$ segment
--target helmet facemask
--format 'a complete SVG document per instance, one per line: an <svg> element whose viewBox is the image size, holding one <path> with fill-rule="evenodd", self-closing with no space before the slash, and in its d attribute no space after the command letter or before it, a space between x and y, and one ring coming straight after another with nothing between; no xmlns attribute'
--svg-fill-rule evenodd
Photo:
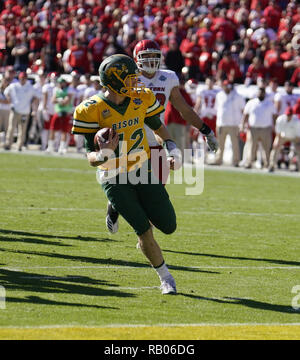
<svg viewBox="0 0 300 360"><path fill-rule="evenodd" d="M137 54L137 66L140 71L145 71L146 73L153 74L160 68L161 60L161 51L157 50L151 49L151 51L147 50L141 51Z"/></svg>

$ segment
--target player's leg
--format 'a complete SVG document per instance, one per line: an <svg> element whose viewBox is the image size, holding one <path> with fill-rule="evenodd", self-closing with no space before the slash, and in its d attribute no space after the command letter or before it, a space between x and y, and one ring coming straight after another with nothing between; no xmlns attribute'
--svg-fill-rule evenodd
<svg viewBox="0 0 300 360"><path fill-rule="evenodd" d="M149 220L139 197L136 186L129 184L111 184L107 183L101 185L109 201L113 207L134 229L138 237L141 248L144 254L157 273L160 278L162 287L162 294L175 293L176 291L175 281L169 272L162 255L161 250L154 238Z"/></svg>
<svg viewBox="0 0 300 360"><path fill-rule="evenodd" d="M50 120L49 129L48 145L46 151L47 152L54 152L55 148L54 146L55 140L55 136L58 131L60 131L60 119L57 113L55 113L51 118Z"/></svg>
<svg viewBox="0 0 300 360"><path fill-rule="evenodd" d="M282 145L284 144L286 140L282 138L278 135L277 134L274 140L270 156L269 167L268 171L272 173L275 169L275 165L277 161L278 154Z"/></svg>
<svg viewBox="0 0 300 360"><path fill-rule="evenodd" d="M262 146L264 150L264 165L267 169L269 167L270 161L270 152L272 145L272 128L268 128L270 127L262 129L261 130L261 140Z"/></svg>
<svg viewBox="0 0 300 360"><path fill-rule="evenodd" d="M151 167L155 175L159 180L162 184L166 184L169 176L170 170L165 151L162 146L158 146L150 147L151 151ZM113 234L117 232L119 228L118 218L119 214L114 207L109 201L107 207L106 222L106 226L109 232L113 233Z"/></svg>
<svg viewBox="0 0 300 360"><path fill-rule="evenodd" d="M255 128L249 128L247 132L247 141L248 145L247 150L247 155L246 159L245 168L249 168L248 169L252 167L252 162L254 161L256 153L257 143L258 143L257 136L257 132Z"/></svg>
<svg viewBox="0 0 300 360"><path fill-rule="evenodd" d="M160 184L141 184L137 185L138 191L138 195L143 208L147 216L150 221L154 226L165 234L169 234L173 233L176 229L177 224L176 221L176 216L174 208L169 198L169 196L163 184L159 183Z"/></svg>
<svg viewBox="0 0 300 360"><path fill-rule="evenodd" d="M12 110L11 109L9 116L8 127L6 135L5 144L5 149L8 150L11 148L13 141L13 139L14 131L17 125L18 117L17 119L17 114Z"/></svg>
<svg viewBox="0 0 300 360"><path fill-rule="evenodd" d="M106 224L106 228L107 228L109 232L113 234L117 232L119 228L119 223L118 221L119 215L118 211L115 210L112 204L108 201L107 205Z"/></svg>
<svg viewBox="0 0 300 360"><path fill-rule="evenodd" d="M296 140L294 144L296 153L296 170L294 170L298 172L300 168L300 141L298 140Z"/></svg>
<svg viewBox="0 0 300 360"><path fill-rule="evenodd" d="M238 127L234 126L230 127L229 133L232 145L232 149L233 155L232 160L233 166L237 167L239 163L240 159L240 155L239 138L239 131Z"/></svg>
<svg viewBox="0 0 300 360"><path fill-rule="evenodd" d="M176 215L173 207L171 203L167 192L163 184L150 184L146 185L144 184L137 185L139 199L143 209L151 223L158 229L167 234L173 233L176 229ZM149 260L160 278L162 294L172 294L176 293L176 284L165 263L159 246L154 239L152 229L151 227L147 232L139 236L139 246L142 251Z"/></svg>
<svg viewBox="0 0 300 360"><path fill-rule="evenodd" d="M176 285L175 281L173 277L170 273L166 264L165 263L161 250L158 244L155 240L153 234L151 226L144 234L138 236L140 248L143 253L150 262L159 277L161 284L161 288L162 294L176 294Z"/></svg>
<svg viewBox="0 0 300 360"><path fill-rule="evenodd" d="M214 165L221 165L223 161L223 156L225 144L225 142L227 134L226 127L222 126L218 127L217 127L216 131L219 144L219 148L216 154Z"/></svg>

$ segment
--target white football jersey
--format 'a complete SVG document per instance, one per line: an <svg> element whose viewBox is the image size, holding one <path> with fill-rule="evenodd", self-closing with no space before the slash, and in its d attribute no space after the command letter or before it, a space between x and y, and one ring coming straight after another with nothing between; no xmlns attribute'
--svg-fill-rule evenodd
<svg viewBox="0 0 300 360"><path fill-rule="evenodd" d="M276 93L276 94L274 97L274 101L276 102L280 102L281 104L280 111L278 115L284 114L284 113L288 106L289 108L291 105L291 107L295 105L299 96L295 94L289 94L285 93L285 94L280 93Z"/></svg>
<svg viewBox="0 0 300 360"><path fill-rule="evenodd" d="M216 116L216 110L215 106L216 96L219 91L220 90L214 89L197 89L196 92L196 96L201 98L201 107L199 116L208 117L210 118Z"/></svg>
<svg viewBox="0 0 300 360"><path fill-rule="evenodd" d="M162 106L166 107L167 103L168 103L171 92L174 87L179 86L179 80L175 72L169 70L165 70L159 69L156 73L154 77L150 79L142 75L140 77L140 81L145 84L147 88L151 89ZM147 126L145 124L146 135L148 140L149 146L157 146L158 144L152 130ZM160 120L164 125L164 112L160 114Z"/></svg>
<svg viewBox="0 0 300 360"><path fill-rule="evenodd" d="M38 111L42 111L44 108L42 102L42 85L38 82L33 85L33 86L36 91L38 100L39 100Z"/></svg>
<svg viewBox="0 0 300 360"><path fill-rule="evenodd" d="M50 82L45 84L44 84L42 88L42 93L45 94L47 93L47 104L43 104L44 109L51 115L53 115L55 111L54 110L54 104L52 100L54 92L55 86L56 85L52 82Z"/></svg>
<svg viewBox="0 0 300 360"><path fill-rule="evenodd" d="M275 129L277 134L279 134L283 137L289 139L300 138L300 121L297 116L298 115L293 115L291 120L289 122L286 114L283 114L278 117L276 121Z"/></svg>

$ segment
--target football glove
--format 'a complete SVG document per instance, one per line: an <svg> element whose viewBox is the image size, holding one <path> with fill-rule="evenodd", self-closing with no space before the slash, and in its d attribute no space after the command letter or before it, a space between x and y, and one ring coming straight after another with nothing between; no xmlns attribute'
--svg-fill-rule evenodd
<svg viewBox="0 0 300 360"><path fill-rule="evenodd" d="M218 142L213 131L212 131L207 135L206 136L206 141L208 146L211 151L216 152L218 150L219 146Z"/></svg>
<svg viewBox="0 0 300 360"><path fill-rule="evenodd" d="M206 141L208 146L210 150L215 152L218 150L219 146L218 142L213 131L210 129L211 128L204 123L200 129L201 133L206 137Z"/></svg>
<svg viewBox="0 0 300 360"><path fill-rule="evenodd" d="M169 159L170 163L171 169L175 170L179 169L182 165L182 155L180 149L178 149L176 143L172 140L166 140L163 145L167 153L168 161Z"/></svg>

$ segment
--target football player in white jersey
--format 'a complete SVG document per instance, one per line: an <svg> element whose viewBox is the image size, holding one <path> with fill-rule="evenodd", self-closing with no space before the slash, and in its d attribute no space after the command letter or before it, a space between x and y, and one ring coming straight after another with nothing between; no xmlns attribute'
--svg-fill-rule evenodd
<svg viewBox="0 0 300 360"><path fill-rule="evenodd" d="M73 109L75 109L77 105L81 104L80 103L83 99L83 95L85 88L86 90L87 85L81 82L81 78L79 74L75 72L72 72L71 75L72 75L72 79L71 83L69 87L69 90L72 95L72 101ZM84 147L84 137L81 135L76 135L78 134L74 135L74 140L76 147L77 152L80 153ZM69 143L71 139L71 135L68 135L68 140L67 142Z"/></svg>
<svg viewBox="0 0 300 360"><path fill-rule="evenodd" d="M285 84L284 89L285 87L285 93L276 93L274 97L275 108L276 108L278 116L284 114L286 109L295 105L299 96L298 95L293 93L294 86L293 85L290 81L286 81Z"/></svg>
<svg viewBox="0 0 300 360"><path fill-rule="evenodd" d="M205 123L210 126L215 133L216 125L216 112L215 103L217 94L220 90L214 88L214 82L213 78L209 77L205 81L205 88L202 89L198 87L196 91L196 101L194 109L202 118Z"/></svg>
<svg viewBox="0 0 300 360"><path fill-rule="evenodd" d="M43 124L43 129L41 135L41 150L45 151L47 147L48 143L49 132L50 124L51 117L55 114L54 108L54 104L52 101L54 90L56 86L57 73L53 72L52 72L47 75L49 76L48 77L49 81L43 85L42 90L42 98L41 102L43 110L42 112ZM57 142L59 143L59 139Z"/></svg>
<svg viewBox="0 0 300 360"><path fill-rule="evenodd" d="M141 73L140 81L153 91L160 103L165 107L169 100L187 123L197 128L206 138L207 143L211 150L217 151L218 147L218 143L214 133L209 126L205 124L191 106L188 105L179 90L179 80L175 72L168 70L160 69L162 58L162 53L158 44L152 40L141 40L136 45L133 52L133 56L138 68ZM108 229L112 234L118 231L118 215L114 210L110 204L108 204L106 223ZM151 130L145 126L146 134L151 151L152 150L161 146ZM161 181L165 181L160 174L165 172L159 170L159 177ZM161 115L161 121L164 123L163 115ZM154 169L158 167L154 165Z"/></svg>
<svg viewBox="0 0 300 360"><path fill-rule="evenodd" d="M279 116L276 120L276 124L275 128L276 136L274 140L270 157L270 161L269 172L273 172L274 171L277 158L279 152L282 146L287 142L293 142L297 154L296 171L299 171L300 146L300 122L297 115L293 113L293 107L288 107L285 111L285 113Z"/></svg>

